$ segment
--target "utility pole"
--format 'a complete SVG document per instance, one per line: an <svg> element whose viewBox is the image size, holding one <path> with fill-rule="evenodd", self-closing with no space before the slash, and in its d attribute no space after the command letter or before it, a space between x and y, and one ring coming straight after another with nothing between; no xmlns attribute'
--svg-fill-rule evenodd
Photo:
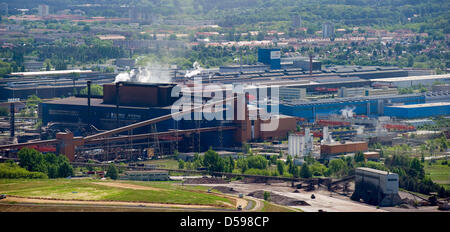
<svg viewBox="0 0 450 232"><path fill-rule="evenodd" d="M87 92L88 90L87 96L88 94L87 98L88 112L88 123L90 127L92 121L91 120L91 81L89 81L91 80L87 81Z"/></svg>
<svg viewBox="0 0 450 232"><path fill-rule="evenodd" d="M13 102L11 102L10 105L10 137L13 138L14 138L15 134L15 106Z"/></svg>

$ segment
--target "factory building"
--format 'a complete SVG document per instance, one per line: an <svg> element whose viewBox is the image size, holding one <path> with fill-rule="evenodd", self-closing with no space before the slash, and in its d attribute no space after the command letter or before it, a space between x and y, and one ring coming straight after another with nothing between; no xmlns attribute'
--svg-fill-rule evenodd
<svg viewBox="0 0 450 232"><path fill-rule="evenodd" d="M321 144L320 149L321 157L326 159L332 156L340 155L350 153L360 152L364 152L368 150L368 143L363 141L357 142L346 141L345 143L339 143L339 142L328 144Z"/></svg>
<svg viewBox="0 0 450 232"><path fill-rule="evenodd" d="M279 90L279 99L288 101L304 99L306 98L306 89L304 88L296 88L284 87L280 87Z"/></svg>
<svg viewBox="0 0 450 232"><path fill-rule="evenodd" d="M341 87L338 91L337 95L342 98L349 97L367 96L386 95L397 95L398 93L398 89L396 88L386 88L388 87L380 88L351 88Z"/></svg>
<svg viewBox="0 0 450 232"><path fill-rule="evenodd" d="M267 65L270 65L270 69L281 69L281 50L276 48L267 49L261 48L259 49L258 50L258 62L260 62Z"/></svg>
<svg viewBox="0 0 450 232"><path fill-rule="evenodd" d="M227 73L254 72L265 72L270 70L270 66L268 65L262 64L258 64L256 65L238 65L220 66L219 68L219 72L222 73Z"/></svg>
<svg viewBox="0 0 450 232"><path fill-rule="evenodd" d="M56 71L26 72L11 73L8 78L4 78L0 80L0 101L5 101L12 98L20 98L22 101L32 95L36 95L40 98L51 98L67 96L74 96L74 89L78 92L82 89L86 87L86 81L89 80L94 84L100 85L113 82L116 74L110 73L93 72L90 70L60 70Z"/></svg>
<svg viewBox="0 0 450 232"><path fill-rule="evenodd" d="M408 88L414 86L422 85L427 86L431 86L436 83L442 82L447 84L450 80L450 74L444 74L442 75L435 75L417 76L413 76L394 78L371 79L372 83L372 85L377 85L394 87L401 88Z"/></svg>
<svg viewBox="0 0 450 232"><path fill-rule="evenodd" d="M279 108L281 114L297 117L305 118L309 121L314 121L318 115L339 114L344 110L351 110L355 115L380 116L385 115L384 112L385 107L394 104L403 104L407 105L412 104L418 104L425 103L425 96L420 94L411 94L409 95L391 95L371 96L351 98L338 98L313 101L284 102L280 103Z"/></svg>
<svg viewBox="0 0 450 232"><path fill-rule="evenodd" d="M108 130L167 115L172 114L172 105L177 98L172 98L171 94L174 84L149 84L121 82L117 85L113 84L105 84L103 88L103 98L90 98L90 105L89 98L72 97L45 102L40 105L40 113L44 125L76 125L80 128L91 124L100 130ZM175 120L171 117L155 124L154 128L147 126L134 129L133 134L164 132L172 130L186 130L219 127L228 127L233 129L207 131L200 133L186 133L178 136L160 139L168 143L178 141L181 152L201 151L206 150L210 147L231 147L251 140L284 139L290 131L295 130L297 123L297 118L278 114L270 120L279 120L278 127L274 130L265 131L263 128L272 121L268 120L244 118L232 120L222 120L218 119L206 120L195 120L195 112L190 112L190 119ZM246 115L253 115L259 108L250 109L246 107ZM222 112L225 116L227 110L233 110L237 108L226 105ZM83 135L81 131L74 131L76 136Z"/></svg>
<svg viewBox="0 0 450 232"><path fill-rule="evenodd" d="M401 202L401 198L398 194L399 186L399 178L398 174L369 168L360 167L355 169L355 190L351 198L351 199L359 201L361 199L370 204L382 206L392 206L396 205Z"/></svg>
<svg viewBox="0 0 450 232"><path fill-rule="evenodd" d="M433 103L415 104L409 105L389 106L385 107L384 112L386 116L394 117L399 118L424 118L438 116L443 116L450 115L450 102L437 102Z"/></svg>

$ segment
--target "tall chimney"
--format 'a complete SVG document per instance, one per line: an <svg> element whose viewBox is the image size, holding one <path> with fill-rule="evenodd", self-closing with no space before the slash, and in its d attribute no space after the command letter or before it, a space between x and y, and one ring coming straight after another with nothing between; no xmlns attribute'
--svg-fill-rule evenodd
<svg viewBox="0 0 450 232"><path fill-rule="evenodd" d="M120 101L119 92L120 82L117 82L116 85L116 126L118 129L120 125L119 124L119 107Z"/></svg>
<svg viewBox="0 0 450 232"><path fill-rule="evenodd" d="M312 71L313 65L312 54L309 55L309 59L310 61L309 62L310 76L312 76Z"/></svg>
<svg viewBox="0 0 450 232"><path fill-rule="evenodd" d="M92 121L91 118L92 120L91 113L91 82L89 79L87 82L87 89L88 93L86 94L88 94L87 98L88 110L88 123L90 126Z"/></svg>
<svg viewBox="0 0 450 232"><path fill-rule="evenodd" d="M11 102L10 105L10 137L13 138L14 138L15 134L15 107L13 102Z"/></svg>

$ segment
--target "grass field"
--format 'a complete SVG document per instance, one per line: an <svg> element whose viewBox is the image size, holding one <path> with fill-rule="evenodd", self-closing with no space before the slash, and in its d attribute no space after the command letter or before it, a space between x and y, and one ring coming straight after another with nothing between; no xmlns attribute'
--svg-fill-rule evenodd
<svg viewBox="0 0 450 232"><path fill-rule="evenodd" d="M301 210L290 208L285 207L273 204L269 202L265 201L264 200L264 205L262 211L263 212L301 212Z"/></svg>
<svg viewBox="0 0 450 232"><path fill-rule="evenodd" d="M446 189L450 189L450 166L441 164L442 160L439 160L431 165L430 166L428 162L425 162L424 166L426 175L430 177L433 181L434 182L440 184L446 188Z"/></svg>
<svg viewBox="0 0 450 232"><path fill-rule="evenodd" d="M195 186L182 186L173 182L150 182L128 181L104 181L89 179L57 179L35 180L23 179L19 180L15 179L0 179L0 193L14 196L48 198L70 200L87 200L110 201L144 202L151 203L167 203L178 204L201 205L210 205L220 207L227 207L235 202L231 199L207 193L207 187ZM113 186L121 183L125 183L132 186L141 186L149 188L139 188L135 189L120 187ZM97 184L95 182L108 183L113 184L108 186Z"/></svg>
<svg viewBox="0 0 450 232"><path fill-rule="evenodd" d="M162 168L173 169L178 169L178 161L173 159L162 159L158 160L151 160L142 162L142 163L149 164L157 165L161 165Z"/></svg>

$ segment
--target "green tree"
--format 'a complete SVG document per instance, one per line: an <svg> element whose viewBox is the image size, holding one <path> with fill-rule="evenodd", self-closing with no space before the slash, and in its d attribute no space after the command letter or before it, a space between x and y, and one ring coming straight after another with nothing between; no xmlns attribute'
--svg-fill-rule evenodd
<svg viewBox="0 0 450 232"><path fill-rule="evenodd" d="M9 116L9 109L6 107L0 107L0 116Z"/></svg>
<svg viewBox="0 0 450 232"><path fill-rule="evenodd" d="M103 96L103 86L98 85L94 84L92 85L91 86L91 95L96 96ZM86 87L81 90L80 91L80 95L86 95L88 94L88 90L87 87Z"/></svg>
<svg viewBox="0 0 450 232"><path fill-rule="evenodd" d="M73 175L73 167L67 162L63 162L58 168L58 177L68 177Z"/></svg>
<svg viewBox="0 0 450 232"><path fill-rule="evenodd" d="M41 172L45 173L48 169L43 154L34 149L24 148L22 148L18 153L19 160L20 166L24 168L29 171L36 172Z"/></svg>
<svg viewBox="0 0 450 232"><path fill-rule="evenodd" d="M303 178L309 178L313 175L312 174L307 164L305 163L304 162L300 170L300 177Z"/></svg>
<svg viewBox="0 0 450 232"><path fill-rule="evenodd" d="M184 169L185 165L185 162L181 159L179 159L178 164L178 168L180 169Z"/></svg>
<svg viewBox="0 0 450 232"><path fill-rule="evenodd" d="M365 160L364 154L361 152L357 152L354 157L355 162L364 162Z"/></svg>
<svg viewBox="0 0 450 232"><path fill-rule="evenodd" d="M284 161L278 160L277 161L277 169L279 174L282 175L284 174L284 170L285 166L283 162Z"/></svg>
<svg viewBox="0 0 450 232"><path fill-rule="evenodd" d="M243 158L241 158L237 160L237 166L240 170L241 168L241 173L245 173L248 168L248 164L247 159Z"/></svg>
<svg viewBox="0 0 450 232"><path fill-rule="evenodd" d="M203 162L208 171L212 174L214 173L212 172L223 172L225 168L225 163L223 159L219 156L219 154L210 148L206 153L205 153Z"/></svg>
<svg viewBox="0 0 450 232"><path fill-rule="evenodd" d="M247 158L248 162L248 166L249 168L262 169L266 169L268 165L268 160L264 157L260 155L254 155Z"/></svg>
<svg viewBox="0 0 450 232"><path fill-rule="evenodd" d="M38 97L35 95L31 95L31 96L27 98L26 103L27 106L30 107L37 107L39 103L42 103L42 100Z"/></svg>
<svg viewBox="0 0 450 232"><path fill-rule="evenodd" d="M265 201L270 201L270 194L271 196L270 192L264 191L264 192L263 196Z"/></svg>
<svg viewBox="0 0 450 232"><path fill-rule="evenodd" d="M118 179L118 172L117 168L114 164L110 164L108 167L106 177L108 177L114 180Z"/></svg>
<svg viewBox="0 0 450 232"><path fill-rule="evenodd" d="M331 173L331 174L335 174L337 176L342 176L346 174L347 172L347 166L345 162L341 159L334 159L336 160L331 160L329 164L329 169Z"/></svg>

